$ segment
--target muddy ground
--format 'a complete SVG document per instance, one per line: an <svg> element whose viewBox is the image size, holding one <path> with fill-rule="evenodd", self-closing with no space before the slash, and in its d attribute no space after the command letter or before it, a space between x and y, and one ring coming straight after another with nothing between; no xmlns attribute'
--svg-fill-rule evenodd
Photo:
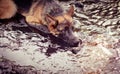
<svg viewBox="0 0 120 74"><path fill-rule="evenodd" d="M64 46L64 43L61 43L56 41L52 38L49 36L44 35L41 31L40 35L39 33L32 32L25 23L20 20L20 22L16 21L12 21L7 24L0 23L0 74L120 74L120 1L118 0L70 0L72 1L66 0L60 0L60 2L56 1L66 10L67 10L71 3L75 6L74 23L74 32L77 37L82 40L82 44L77 47L72 47Z"/></svg>

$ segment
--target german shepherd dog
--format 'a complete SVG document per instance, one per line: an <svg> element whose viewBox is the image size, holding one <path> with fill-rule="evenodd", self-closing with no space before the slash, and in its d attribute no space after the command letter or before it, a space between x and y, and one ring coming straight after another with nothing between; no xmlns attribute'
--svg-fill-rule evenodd
<svg viewBox="0 0 120 74"><path fill-rule="evenodd" d="M62 40L66 42L72 46L78 46L79 42L80 42L79 39L74 36L72 28L73 24L73 20L72 17L74 13L74 6L71 5L69 10L66 12L64 12L59 4L53 0L0 0L0 19L9 19L14 16L15 16L17 12L18 13L24 16L25 17L25 21L31 26L36 27L42 25L46 25L50 33L55 36L62 39Z"/></svg>

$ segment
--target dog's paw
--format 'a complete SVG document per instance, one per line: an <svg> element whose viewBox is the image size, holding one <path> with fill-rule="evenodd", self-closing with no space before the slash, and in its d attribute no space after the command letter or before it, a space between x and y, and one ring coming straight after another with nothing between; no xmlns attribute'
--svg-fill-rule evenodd
<svg viewBox="0 0 120 74"><path fill-rule="evenodd" d="M39 19L34 17L35 16L26 16L26 21L28 24L35 25L40 24L40 23Z"/></svg>

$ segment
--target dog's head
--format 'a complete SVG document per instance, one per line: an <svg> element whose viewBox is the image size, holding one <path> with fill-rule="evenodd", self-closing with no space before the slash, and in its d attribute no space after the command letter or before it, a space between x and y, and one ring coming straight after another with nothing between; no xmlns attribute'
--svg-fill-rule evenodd
<svg viewBox="0 0 120 74"><path fill-rule="evenodd" d="M72 5L68 11L66 11L68 12L59 16L56 16L54 17L50 15L46 15L46 19L48 23L48 25L50 25L52 31L53 29L53 32L50 32L57 37L61 38L63 40L72 46L78 46L78 45L80 41L79 40L74 34L72 29L73 25L73 21L72 17L74 13L74 8Z"/></svg>

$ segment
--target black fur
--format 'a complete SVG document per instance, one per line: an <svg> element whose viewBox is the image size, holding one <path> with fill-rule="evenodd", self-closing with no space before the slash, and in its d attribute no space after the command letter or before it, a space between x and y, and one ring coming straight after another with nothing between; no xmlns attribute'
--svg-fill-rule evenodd
<svg viewBox="0 0 120 74"><path fill-rule="evenodd" d="M28 12L29 12L30 8L31 7L33 3L37 2L37 6L42 5L43 5L45 10L44 9L44 13L49 14L52 16L57 16L62 14L63 12L62 8L59 6L61 5L59 5L53 0L13 0L17 6L18 10L18 11L23 12L21 11Z"/></svg>
<svg viewBox="0 0 120 74"><path fill-rule="evenodd" d="M32 4L33 0L13 0L15 3L18 9L18 11L21 10L19 11L24 11L28 12Z"/></svg>

